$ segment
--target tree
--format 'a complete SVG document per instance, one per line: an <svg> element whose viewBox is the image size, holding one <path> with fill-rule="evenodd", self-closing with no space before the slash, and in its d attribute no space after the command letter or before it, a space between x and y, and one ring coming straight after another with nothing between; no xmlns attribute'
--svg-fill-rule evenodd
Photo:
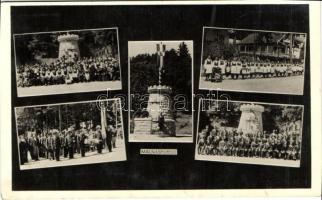
<svg viewBox="0 0 322 200"><path fill-rule="evenodd" d="M15 46L17 65L28 64L38 62L40 58L58 58L59 47L58 36L65 33L59 33L56 32L52 33L28 34L15 36ZM117 33L115 29L111 29L107 30L80 31L72 31L68 33L75 34L79 36L79 43L80 53L82 57L92 57L97 56L97 52L103 51L110 50L113 57L117 57L118 52Z"/></svg>
<svg viewBox="0 0 322 200"><path fill-rule="evenodd" d="M233 102L209 100L204 100L203 103L205 110L200 112L200 117L202 117L199 121L199 130L203 129L206 125L213 124L219 124L220 126L227 127L238 127L239 122L241 114L240 107L241 103Z"/></svg>
<svg viewBox="0 0 322 200"><path fill-rule="evenodd" d="M117 38L116 30L112 29L113 30L99 30L91 31L77 32L73 32L71 33L79 35L79 44L81 51L81 56L84 57L92 57L96 56L97 53L103 50L103 51L110 50L113 57L117 56L118 49Z"/></svg>
<svg viewBox="0 0 322 200"><path fill-rule="evenodd" d="M44 57L55 58L53 57L58 57L58 45L57 38L52 34L30 34L26 35L19 35L15 36L15 47L17 63L20 64L32 63L37 62L37 59Z"/></svg>
<svg viewBox="0 0 322 200"><path fill-rule="evenodd" d="M203 60L205 60L209 55L213 58L217 57L218 58L222 57L225 59L229 60L238 55L239 51L236 45L236 31L230 32L226 30L219 31L217 30L212 30L206 34L206 37L208 37L208 39L206 38L204 43L203 54ZM233 36L233 44L229 44L229 38Z"/></svg>
<svg viewBox="0 0 322 200"><path fill-rule="evenodd" d="M256 55L255 52L257 50L258 46L261 48L264 46L264 48L267 44L272 43L273 39L272 33L270 32L257 32L259 33L254 33L255 35L254 47L253 52L254 50L254 56ZM263 50L260 50L260 51L261 52Z"/></svg>
<svg viewBox="0 0 322 200"><path fill-rule="evenodd" d="M203 129L206 125L213 124L218 124L224 127L231 127L238 128L239 122L241 115L240 107L242 103L234 102L229 102L229 112L227 109L227 102L223 101L216 102L216 101L203 101L205 110L200 112L199 130ZM302 120L303 107L293 106L269 105L264 105L264 111L262 114L263 126L263 130L270 133L274 130L281 130L283 124L297 121ZM212 104L208 103L212 102Z"/></svg>

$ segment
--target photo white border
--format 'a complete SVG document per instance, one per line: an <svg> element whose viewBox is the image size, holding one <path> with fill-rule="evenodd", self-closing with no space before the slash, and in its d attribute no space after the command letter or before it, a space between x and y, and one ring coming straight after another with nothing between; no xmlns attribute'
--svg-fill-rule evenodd
<svg viewBox="0 0 322 200"><path fill-rule="evenodd" d="M194 139L194 88L194 75L193 77L194 71L194 44L193 40L149 40L145 41L128 41L128 98L128 121L129 119L128 128L128 142L133 143L193 143ZM192 119L191 117L192 129L191 136L191 141L167 141L169 140L162 141L140 140L130 139L130 134L131 136L130 129L131 120L130 116L132 111L132 107L131 100L132 100L130 86L130 59L131 59L129 54L130 50L129 45L131 43L151 43L151 42L155 43L160 42L168 43L175 42L179 42L177 43L184 42L191 42L192 46L191 52L189 52L191 56L191 75L192 79L191 88L192 92L191 94L192 98L191 107Z"/></svg>
<svg viewBox="0 0 322 200"><path fill-rule="evenodd" d="M26 171L38 169L44 169L61 167L78 166L87 165L103 163L107 164L108 163L112 163L126 161L127 159L126 148L125 139L124 124L123 120L122 107L120 98L109 98L111 99L93 100L87 101L67 102L62 103L46 104L38 105L24 106L20 106L14 107L15 118L16 128L17 145L18 149L19 169L22 171ZM20 151L19 142L19 138L17 118L17 109L22 108L33 108L47 106L71 105L80 104L92 103L96 103L96 107L97 105L98 107L97 102L109 102L111 101L118 102L120 111L120 115L122 127L123 139L123 146L122 148L124 152L124 160L123 158L119 160L113 161L101 161L89 163L75 164L57 165L50 166L46 167L37 167L37 166L30 168L26 169L22 169L21 166Z"/></svg>
<svg viewBox="0 0 322 200"><path fill-rule="evenodd" d="M311 177L311 188L268 189L204 189L186 190L182 189L178 190L135 190L119 191L115 190L107 191L99 191L87 190L77 191L73 190L63 191L12 191L12 156L11 141L11 136L12 127L11 88L11 53L10 45L11 37L10 14L11 6L50 5L115 5L201 5L205 4L210 5L243 5L247 4L264 5L271 4L269 5L290 4L309 5L310 43L310 48L311 66L320 66L321 60L321 52L320 48L321 40L320 34L321 32L321 6L320 2L315 1L290 1L270 0L258 2L249 0L245 1L238 1L184 1L180 2L176 1L150 1L124 2L120 1L110 2L41 2L33 3L27 2L21 3L2 3L1 10L0 60L2 67L2 71L3 76L1 80L0 89L1 93L0 98L0 106L1 114L0 127L1 133L0 137L1 147L0 151L1 155L1 192L2 198L9 199L42 199L50 197L58 199L68 198L72 199L117 198L174 198L200 198L245 197L263 197L267 198L272 197L317 197L321 196L321 111L321 88L320 84L321 71L320 67L311 67L311 107L314 107L314 112L311 112L311 149L313 149L311 159L311 173L315 175Z"/></svg>
<svg viewBox="0 0 322 200"><path fill-rule="evenodd" d="M97 92L107 90L114 91L118 90L122 90L122 74L120 57L119 36L118 27L107 27L109 28L104 28L84 29L70 30L50 31L42 32L22 33L18 33L12 34L13 45L14 53L14 59L15 73L16 89L16 93L17 97L28 97L43 96L50 95L71 94L80 93ZM106 30L115 30L116 32L117 42L118 56L118 60L120 80L116 80L119 82L120 88L108 88L108 85L106 88L99 90L94 89L92 90L86 90L68 91L69 90L62 92L54 92L43 94L37 94L39 93L28 95L19 95L19 92L17 82L17 64L16 47L15 42L16 44L16 36L30 35L49 34L61 33L72 32L94 31L103 31ZM111 81L102 81L102 83L108 84ZM68 88L69 84L66 84L67 89ZM74 84L71 85L77 85L78 83ZM23 90L23 86L21 89Z"/></svg>
<svg viewBox="0 0 322 200"><path fill-rule="evenodd" d="M202 35L202 42L201 47L202 45L201 54L201 58L199 78L199 84L198 86L200 90L213 90L226 91L237 92L254 93L258 93L277 94L292 95L296 95L300 96L304 94L305 73L306 65L307 41L308 41L307 37L308 33L297 32L277 31L264 30L250 29L229 28L223 27L217 27L203 26ZM288 93L272 92L267 90L263 91L242 90L237 90L214 87L210 88L205 87L201 87L202 76L203 62L204 41L205 29L222 30L230 30L254 32L258 32L279 33L286 33L286 34L290 33L299 34L303 34L305 35L304 54L304 65L303 74L300 76L303 76L303 84L301 88L301 93ZM274 77L273 79L270 80L274 80Z"/></svg>
<svg viewBox="0 0 322 200"><path fill-rule="evenodd" d="M231 156L220 156L206 155L202 155L198 154L198 141L199 128L200 112L206 112L204 111L199 111L201 110L200 106L201 106L202 101L223 102L225 102L228 104L227 106L231 103L242 103L249 104L266 105L273 106L271 105L284 107L288 106L295 107L300 107L302 108L301 121L301 138L303 138L303 132L304 110L304 105L290 104L271 103L263 102L244 101L230 100L226 100L208 99L204 99L200 98L198 104L198 109L197 128L195 144L195 160L202 161L220 162L229 163L237 163L241 164L258 165L274 166L285 167L290 167L299 168L300 166L303 155L300 156L300 160L296 160L296 166L291 165L283 164L283 160L280 160L282 164L266 164L265 161L271 159L267 159L245 162L247 161L229 161L221 160L220 157L227 158L232 158L229 160L231 160L235 157ZM301 140L301 154L303 154L302 149L303 143ZM251 160L251 158L248 159Z"/></svg>

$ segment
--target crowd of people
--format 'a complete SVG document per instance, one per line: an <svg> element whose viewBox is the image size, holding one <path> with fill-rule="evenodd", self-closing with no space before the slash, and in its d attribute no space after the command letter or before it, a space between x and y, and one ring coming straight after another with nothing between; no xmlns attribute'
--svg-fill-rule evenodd
<svg viewBox="0 0 322 200"><path fill-rule="evenodd" d="M304 71L304 67L303 63L299 62L295 62L291 63L288 61L283 62L266 60L249 61L249 59L235 58L231 60L219 59L217 58L213 59L209 55L205 60L203 64L203 68L206 81L212 81L219 82L225 79L248 79L263 78L284 77L291 76L302 75Z"/></svg>
<svg viewBox="0 0 322 200"><path fill-rule="evenodd" d="M293 160L300 160L301 154L301 140L298 130L290 128L283 128L283 130L274 130L270 133L266 132L266 131L254 133L244 133L235 129L231 129L223 127L218 128L217 126L206 126L198 135L198 154L205 155L209 155L226 156L258 158ZM284 127L291 127L287 125Z"/></svg>
<svg viewBox="0 0 322 200"><path fill-rule="evenodd" d="M88 57L79 58L76 56L72 58L65 56L63 56L48 64L45 62L33 64L28 64L17 66L17 86L19 87L42 86L64 84L69 84L85 82L102 81L120 80L120 72L118 60L112 57L105 56L93 57L86 58Z"/></svg>
<svg viewBox="0 0 322 200"><path fill-rule="evenodd" d="M45 159L60 161L62 157L66 159L73 159L75 154L85 157L87 153L91 152L101 154L103 149L106 149L110 152L112 152L113 148L116 148L116 142L117 138L124 138L120 131L112 125L107 126L106 131L102 131L101 126L97 125L96 127L90 128L83 127L79 129L75 129L75 126L71 126L70 128L60 131L56 129L51 129L45 132L38 131L26 133L19 135L19 139L20 163L22 165L31 161L32 160L37 161Z"/></svg>

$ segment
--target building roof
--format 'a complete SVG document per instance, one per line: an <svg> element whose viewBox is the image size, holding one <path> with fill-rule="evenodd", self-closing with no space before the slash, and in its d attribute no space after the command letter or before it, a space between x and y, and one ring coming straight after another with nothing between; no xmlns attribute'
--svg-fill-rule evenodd
<svg viewBox="0 0 322 200"><path fill-rule="evenodd" d="M240 44L250 44L255 43L255 37L256 39L255 34L256 33L252 33L250 34L241 40Z"/></svg>
<svg viewBox="0 0 322 200"><path fill-rule="evenodd" d="M240 44L251 44L255 43L256 36L255 34L257 33L251 33L241 40ZM272 38L269 43L279 43L285 36L285 34L272 33L271 36ZM267 42L265 38L263 38L264 42Z"/></svg>

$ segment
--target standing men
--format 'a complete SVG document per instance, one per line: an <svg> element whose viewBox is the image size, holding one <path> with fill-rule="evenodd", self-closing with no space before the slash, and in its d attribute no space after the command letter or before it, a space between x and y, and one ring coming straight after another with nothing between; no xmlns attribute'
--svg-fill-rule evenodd
<svg viewBox="0 0 322 200"><path fill-rule="evenodd" d="M117 129L115 128L111 125L108 127L110 127L112 138L112 147L115 148L116 148L116 143L117 133Z"/></svg>
<svg viewBox="0 0 322 200"><path fill-rule="evenodd" d="M74 139L72 135L71 130L68 130L67 134L67 138L65 139L67 139L67 143L68 149L69 159L73 159L74 157Z"/></svg>
<svg viewBox="0 0 322 200"><path fill-rule="evenodd" d="M33 132L31 136L28 140L28 142L30 146L30 150L31 156L33 160L38 161L39 159L39 145L40 143L38 139L35 135L37 133Z"/></svg>
<svg viewBox="0 0 322 200"><path fill-rule="evenodd" d="M50 160L54 159L54 155L52 154L54 154L53 150L54 146L54 142L53 140L52 133L50 132L48 137L47 140L47 152L49 160Z"/></svg>
<svg viewBox="0 0 322 200"><path fill-rule="evenodd" d="M27 162L28 162L28 144L25 139L24 135L19 135L19 143L20 159L20 164L22 165Z"/></svg>
<svg viewBox="0 0 322 200"><path fill-rule="evenodd" d="M67 137L68 139L68 134L67 130L64 130L63 133L63 154L64 158L67 158L68 154L68 141Z"/></svg>
<svg viewBox="0 0 322 200"><path fill-rule="evenodd" d="M158 126L159 124L159 129L163 134L164 128L164 126L165 120L163 115L161 111L160 114L158 124L159 122Z"/></svg>
<svg viewBox="0 0 322 200"><path fill-rule="evenodd" d="M109 127L106 127L106 131L107 129L106 134L107 132L106 136L105 143L110 153L111 151L112 153L112 140L113 136L111 125L107 126Z"/></svg>
<svg viewBox="0 0 322 200"><path fill-rule="evenodd" d="M54 143L55 155L56 161L60 161L60 154L61 142L61 138L59 136L59 132L57 131L55 131L54 139Z"/></svg>
<svg viewBox="0 0 322 200"><path fill-rule="evenodd" d="M41 133L41 135L39 137L40 146L39 149L39 156L43 158L46 158L46 138L44 134L45 133Z"/></svg>
<svg viewBox="0 0 322 200"><path fill-rule="evenodd" d="M81 137L80 136L80 132L81 131L77 130L75 132L75 149L78 155L79 153L80 155L80 143Z"/></svg>
<svg viewBox="0 0 322 200"><path fill-rule="evenodd" d="M85 145L85 141L87 138L87 129L84 127L83 127L80 133L80 148L81 156L84 157L85 157L85 149L86 151L85 147L86 143Z"/></svg>
<svg viewBox="0 0 322 200"><path fill-rule="evenodd" d="M103 143L103 139L101 131L101 127L98 125L96 128L95 137L97 141L96 140L97 150L98 153L102 153Z"/></svg>

